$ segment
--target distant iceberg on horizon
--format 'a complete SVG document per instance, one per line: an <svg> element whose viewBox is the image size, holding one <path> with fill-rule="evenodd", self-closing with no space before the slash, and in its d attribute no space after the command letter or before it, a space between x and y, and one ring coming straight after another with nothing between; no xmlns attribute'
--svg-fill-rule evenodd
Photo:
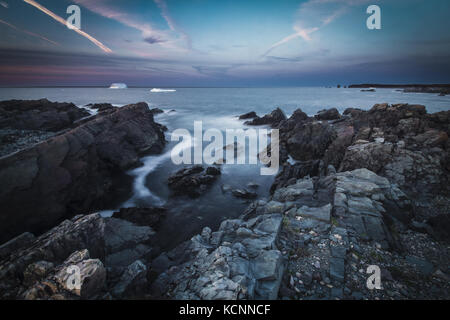
<svg viewBox="0 0 450 320"><path fill-rule="evenodd" d="M177 90L173 89L166 89L154 88L149 91L151 92L155 92L153 93L162 92L174 92Z"/></svg>
<svg viewBox="0 0 450 320"><path fill-rule="evenodd" d="M127 87L128 86L124 83L112 83L109 88L112 89L126 89Z"/></svg>

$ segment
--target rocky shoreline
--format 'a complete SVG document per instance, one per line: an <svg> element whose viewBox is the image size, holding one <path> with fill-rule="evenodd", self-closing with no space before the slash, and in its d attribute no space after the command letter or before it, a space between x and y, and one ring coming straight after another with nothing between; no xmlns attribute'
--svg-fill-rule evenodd
<svg viewBox="0 0 450 320"><path fill-rule="evenodd" d="M206 226L202 232L165 253L153 248L160 222L168 212L163 208L134 208L122 209L109 218L102 218L94 209L116 185L113 176L123 174L126 169L138 165L141 154L161 151L165 143L162 126L154 122L153 113L145 103L117 108L99 105L100 114L69 125L71 129L56 134L49 139L0 158L1 222L4 244L0 245L0 299L357 299L447 299L450 295L450 222L449 155L450 111L428 114L424 106L401 104L396 105L378 104L368 111L347 108L342 115L335 109L323 110L311 118L298 108L288 119L280 108L260 118L252 111L241 116L247 125L267 125L280 130L280 171L273 181L270 198L254 200L238 219L224 220L216 231ZM168 181L175 195L182 193L198 198L220 174L220 168L193 167L176 172ZM369 290L366 284L370 264L381 268L382 290ZM81 290L68 286L69 268L74 264L81 270Z"/></svg>
<svg viewBox="0 0 450 320"><path fill-rule="evenodd" d="M30 109L19 108L21 117L9 117L8 113L1 113L1 121L8 129L35 129L34 123L42 123L41 118L48 118L50 113L52 117L52 125L49 130L58 129L49 139L27 146L23 149L0 158L0 183L2 187L0 193L0 241L4 241L23 232L42 233L66 218L79 214L93 212L107 206L117 198L127 180L131 183L125 172L130 168L140 165L140 157L151 152L160 152L166 143L161 126L153 121L153 115L145 102L117 108L113 108L77 123L64 121L68 116L65 110L54 111L45 105L40 107L48 111L37 112L35 105L40 105L41 101L25 102L19 105L33 105ZM53 118L53 113L67 115ZM31 124L25 123L21 119L28 119ZM72 105L71 109L80 109ZM79 111L84 116L86 112Z"/></svg>

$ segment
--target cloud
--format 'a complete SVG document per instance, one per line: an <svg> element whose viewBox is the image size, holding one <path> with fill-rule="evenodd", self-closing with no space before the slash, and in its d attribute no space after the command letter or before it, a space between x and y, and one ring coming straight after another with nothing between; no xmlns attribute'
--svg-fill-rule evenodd
<svg viewBox="0 0 450 320"><path fill-rule="evenodd" d="M350 7L357 5L362 5L371 1L376 1L374 0L309 0L300 5L296 13L296 19L293 28L295 32L292 34L285 37L279 41L271 45L267 51L261 56L263 57L267 56L271 51L278 47L295 39L300 38L308 42L312 40L311 34L330 24L347 12Z"/></svg>
<svg viewBox="0 0 450 320"><path fill-rule="evenodd" d="M157 43L167 48L174 49L180 51L184 51L185 49L178 47L175 43L176 40L166 32L153 27L150 23L144 22L137 16L114 8L110 6L107 0L97 0L93 1L89 0L74 0L74 2L99 15L117 21L123 25L134 29L140 31L145 42L152 44ZM167 9L165 5L166 15L164 18L168 21L169 27L172 31L180 30L168 14ZM150 42L145 39L158 39L158 42ZM189 44L190 46L190 39Z"/></svg>
<svg viewBox="0 0 450 320"><path fill-rule="evenodd" d="M5 1L0 1L0 5L5 8L9 8L9 7L8 3L4 2Z"/></svg>
<svg viewBox="0 0 450 320"><path fill-rule="evenodd" d="M162 17L165 19L170 29L175 32L179 33L186 42L189 49L191 49L192 45L191 40L188 34L183 30L182 30L171 16L168 9L166 2L163 0L154 0L154 1L160 9Z"/></svg>
<svg viewBox="0 0 450 320"><path fill-rule="evenodd" d="M108 5L105 0L98 0L94 1L86 0L74 0L74 2L84 7L93 12L102 16L116 21L126 26L137 30L141 32L144 39L149 38L155 38L162 39L166 36L163 32L152 27L149 23L145 23L141 22L138 18L125 12L120 11L113 8Z"/></svg>
<svg viewBox="0 0 450 320"><path fill-rule="evenodd" d="M66 20L65 20L51 11L46 8L33 0L22 0L25 2L29 4L53 18L53 19L66 26ZM110 49L98 40L93 37L85 32L79 29L74 28L76 29L71 29L86 38L92 42L102 50L107 53L111 53L113 51Z"/></svg>
<svg viewBox="0 0 450 320"><path fill-rule="evenodd" d="M144 38L144 41L150 44L161 43L166 42L166 40L151 36Z"/></svg>
<svg viewBox="0 0 450 320"><path fill-rule="evenodd" d="M268 55L271 51L280 46L292 40L297 38L301 38L305 40L306 41L311 41L311 39L310 34L311 34L319 29L318 27L308 29L304 29L298 26L294 26L294 29L296 32L290 35L275 43L262 55L263 57Z"/></svg>
<svg viewBox="0 0 450 320"><path fill-rule="evenodd" d="M47 38L43 36L32 32L24 29L20 29L17 27L5 21L1 20L0 19L0 23L1 23L17 31L22 32L45 41L57 46L59 45L58 43Z"/></svg>

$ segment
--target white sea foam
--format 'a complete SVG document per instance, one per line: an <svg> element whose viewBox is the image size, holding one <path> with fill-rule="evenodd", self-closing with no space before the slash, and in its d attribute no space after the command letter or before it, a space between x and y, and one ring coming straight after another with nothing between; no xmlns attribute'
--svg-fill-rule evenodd
<svg viewBox="0 0 450 320"><path fill-rule="evenodd" d="M173 89L166 89L154 88L149 91L153 93L168 92L174 92L177 90Z"/></svg>
<svg viewBox="0 0 450 320"><path fill-rule="evenodd" d="M154 194L149 190L145 184L147 175L156 170L158 166L168 159L170 159L172 150L169 150L163 154L159 155L155 155L144 157L141 161L145 164L138 168L132 170L127 173L135 178L133 188L133 196L120 207L129 207L134 206L139 199L143 199L147 201L151 200L152 204L162 206L160 205L164 205L164 200L160 198ZM177 145L177 148L180 148L180 152L187 149L192 147L195 143L195 139L188 139L184 138L182 143Z"/></svg>

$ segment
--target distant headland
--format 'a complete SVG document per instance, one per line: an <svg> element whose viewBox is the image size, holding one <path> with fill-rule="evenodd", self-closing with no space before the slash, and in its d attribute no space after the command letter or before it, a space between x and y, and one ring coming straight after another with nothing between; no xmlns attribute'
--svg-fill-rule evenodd
<svg viewBox="0 0 450 320"><path fill-rule="evenodd" d="M410 92L431 93L436 93L441 95L445 95L450 94L450 84L353 84L348 86L348 88L392 88L403 89L403 92Z"/></svg>

